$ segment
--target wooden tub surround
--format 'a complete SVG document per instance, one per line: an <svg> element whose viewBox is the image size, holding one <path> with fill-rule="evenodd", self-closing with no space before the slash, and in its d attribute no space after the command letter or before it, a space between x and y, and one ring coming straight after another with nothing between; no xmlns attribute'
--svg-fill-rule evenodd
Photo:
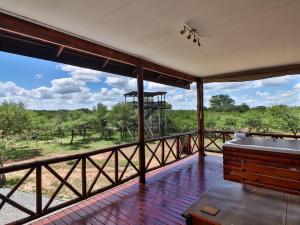
<svg viewBox="0 0 300 225"><path fill-rule="evenodd" d="M223 147L223 152L224 156L223 160L224 172L224 179L226 180L249 184L282 192L298 195L300 195L300 148L299 151L279 150L277 149L273 151L270 149L265 150L263 149L251 149L251 146L240 147L229 146L225 144Z"/></svg>

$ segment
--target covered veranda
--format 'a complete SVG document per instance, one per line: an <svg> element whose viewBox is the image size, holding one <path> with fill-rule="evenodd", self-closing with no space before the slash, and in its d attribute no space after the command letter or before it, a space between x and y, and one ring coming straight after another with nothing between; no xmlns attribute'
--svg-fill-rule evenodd
<svg viewBox="0 0 300 225"><path fill-rule="evenodd" d="M29 216L11 223L19 224L36 220L35 224L184 224L184 218L180 215L206 191L215 184L224 182L222 158L217 156L205 156L205 148L210 145L218 145L213 138L209 144L204 143L205 130L203 120L203 84L214 82L238 82L299 73L300 43L299 15L300 3L296 1L232 1L225 3L206 1L136 1L88 1L90 2L64 0L59 2L35 1L9 1L1 0L0 5L0 51L38 58L130 77L137 78L138 116L138 138L137 142L80 154L61 157L0 168L0 173L6 173L22 170L28 171L24 177L6 196L1 194L0 210L6 203L25 213ZM144 129L144 80L187 89L195 82L197 94L198 126L197 131L169 137L163 137L152 140L145 140ZM35 174L36 188L35 186L36 204L35 209L28 209L10 198L30 174ZM48 202L43 202L43 169L51 172L59 182L57 189ZM75 193L76 197L59 205L51 205L63 185ZM77 161L65 177L56 173L51 166L56 163L64 163L73 160ZM68 177L77 166L81 169L81 190L76 190L68 181ZM195 29L199 44L197 45L179 33L185 26ZM95 179L90 182L86 174L86 163L92 164L98 171ZM96 183L100 175L104 176L110 181L109 185L97 187ZM106 161L100 165L92 158L98 154L108 154ZM114 165L114 176L110 177L105 171L105 167L111 160ZM124 170L120 170L117 159L124 156L128 162ZM219 137L225 141L233 137L223 132ZM126 170L130 165L135 172L126 176ZM146 158L145 153L149 149L152 157ZM132 162L134 157L138 158L137 166ZM155 154L161 150L160 158ZM124 154L126 148L130 154ZM156 161L155 165L150 163Z"/></svg>

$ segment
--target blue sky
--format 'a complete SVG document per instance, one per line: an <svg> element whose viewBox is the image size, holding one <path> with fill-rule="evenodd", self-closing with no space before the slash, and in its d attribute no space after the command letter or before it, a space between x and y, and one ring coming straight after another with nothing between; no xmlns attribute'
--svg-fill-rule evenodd
<svg viewBox="0 0 300 225"><path fill-rule="evenodd" d="M0 102L7 101L24 102L27 108L36 109L49 109L47 110L62 109L91 108L99 102L103 103L110 107L115 104L124 100L123 94L130 91L136 90L136 80L134 79L72 66L11 54L0 52ZM246 103L252 106L264 105L267 106L279 104L296 105L300 105L300 75L293 75L254 81L225 83L213 83L204 85L204 98L206 107L210 97L217 94L227 94L234 98L237 104ZM145 82L145 90L150 91L168 91L167 100L172 104L174 109L196 109L196 96L195 85L192 85L191 90L185 90L155 83L149 82Z"/></svg>

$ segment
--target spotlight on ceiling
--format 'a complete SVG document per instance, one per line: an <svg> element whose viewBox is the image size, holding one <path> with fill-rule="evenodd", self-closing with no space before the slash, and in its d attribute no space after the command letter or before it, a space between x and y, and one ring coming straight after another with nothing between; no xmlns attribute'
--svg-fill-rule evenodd
<svg viewBox="0 0 300 225"><path fill-rule="evenodd" d="M180 32L181 36L182 35L186 33L188 33L187 37L186 35L187 39L189 39L189 41L192 37L193 35L193 40L192 38L193 43L197 44L195 43L197 43L199 47L201 46L200 41L200 37L198 33L197 34L197 30L188 25L184 25L183 29Z"/></svg>

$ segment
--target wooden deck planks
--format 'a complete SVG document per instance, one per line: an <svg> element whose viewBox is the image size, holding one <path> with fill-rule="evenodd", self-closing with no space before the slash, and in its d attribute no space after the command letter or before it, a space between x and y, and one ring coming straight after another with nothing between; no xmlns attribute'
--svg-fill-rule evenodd
<svg viewBox="0 0 300 225"><path fill-rule="evenodd" d="M147 225L174 224L185 224L185 221L180 214L194 202L211 186L223 180L223 171L222 158L213 156L206 156L204 160L199 160L197 156L192 156L183 160L157 170L148 173L146 177L146 185L139 185L138 178L109 190L70 207L62 210L39 220L33 223L34 224L60 225L71 224L105 224L112 225L116 224L129 225L143 224Z"/></svg>

